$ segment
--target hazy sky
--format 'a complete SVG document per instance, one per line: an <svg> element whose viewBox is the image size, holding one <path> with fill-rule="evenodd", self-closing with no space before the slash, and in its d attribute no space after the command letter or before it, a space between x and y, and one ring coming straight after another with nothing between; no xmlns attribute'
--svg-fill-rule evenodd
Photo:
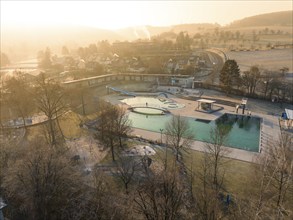
<svg viewBox="0 0 293 220"><path fill-rule="evenodd" d="M15 1L1 0L1 26L5 27L18 25L22 26L26 26L66 24L91 26L100 28L113 29L121 28L131 26L140 26L145 25L162 26L186 23L218 23L222 25L226 25L235 20L259 14L280 11L292 10L292 1L282 0L277 1L265 0L259 1L255 0L251 1L242 1L238 0L234 1L224 1L220 0L214 1L141 1Z"/></svg>

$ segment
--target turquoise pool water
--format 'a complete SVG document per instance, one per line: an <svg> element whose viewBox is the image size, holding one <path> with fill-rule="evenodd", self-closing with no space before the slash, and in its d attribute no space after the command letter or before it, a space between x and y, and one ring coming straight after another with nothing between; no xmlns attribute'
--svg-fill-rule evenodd
<svg viewBox="0 0 293 220"><path fill-rule="evenodd" d="M240 116L239 115L237 119L235 115L229 114L225 114L215 121L207 121L197 120L194 118L187 118L190 128L194 136L194 139L200 141L209 142L210 130L215 127L221 125L225 125L228 131L227 138L225 145L230 147L237 148L249 151L258 152L259 148L260 124L260 118L250 117L244 116ZM162 128L164 129L167 122L171 119L172 115L157 116L149 115L145 115L129 112L129 118L132 122L133 127L147 130L157 132L159 133Z"/></svg>

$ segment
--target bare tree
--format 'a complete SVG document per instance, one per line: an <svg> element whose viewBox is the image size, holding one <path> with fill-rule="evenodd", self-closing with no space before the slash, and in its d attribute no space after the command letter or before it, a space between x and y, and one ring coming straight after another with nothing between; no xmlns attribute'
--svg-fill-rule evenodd
<svg viewBox="0 0 293 220"><path fill-rule="evenodd" d="M92 220L115 219L127 219L123 215L122 204L120 195L113 185L113 183L108 175L99 170L94 170L93 175L89 175L87 180L90 187L81 188L82 192L74 201L70 203L67 209L61 213L62 215L58 216L58 219L85 219Z"/></svg>
<svg viewBox="0 0 293 220"><path fill-rule="evenodd" d="M6 173L11 163L12 165L19 156L20 158L23 153L23 149L21 146L22 139L21 137L25 134L25 130L23 129L0 128L0 187L2 184L4 176L5 178Z"/></svg>
<svg viewBox="0 0 293 220"><path fill-rule="evenodd" d="M31 97L31 89L30 85L25 82L24 77L23 79L20 72L18 73L17 73L15 77L13 77L6 81L5 87L6 93L5 91L5 96L2 96L5 98L6 102L11 109L15 110L16 114L22 118L25 128L26 126L26 118L33 112L34 108L33 98L32 100Z"/></svg>
<svg viewBox="0 0 293 220"><path fill-rule="evenodd" d="M267 144L267 149L258 159L256 164L252 164L253 170L252 174L249 177L250 191L248 191L248 197L247 201L240 204L240 208L252 219L267 219L271 218L276 219L284 219L292 217L291 205L293 201L291 196L293 188L292 179L293 162L292 161L293 155L291 147L292 145L292 141L290 136L286 134L282 134L279 139L279 140L271 144Z"/></svg>
<svg viewBox="0 0 293 220"><path fill-rule="evenodd" d="M224 184L224 176L225 172L224 167L224 158L228 152L225 147L223 147L227 134L226 127L221 126L211 130L210 136L211 142L205 145L205 150L203 158L200 169L197 172L197 176L199 181L200 187L195 190L196 197L198 202L197 203L198 217L205 219L218 219L224 217L223 208L223 202L218 198L221 196Z"/></svg>
<svg viewBox="0 0 293 220"><path fill-rule="evenodd" d="M203 155L207 158L205 162L209 162L208 166L211 167L212 181L216 188L221 188L221 186L223 182L223 177L224 173L220 170L223 166L224 162L224 157L229 153L228 149L224 147L224 144L227 138L227 130L230 128L223 126L221 126L211 130L210 137L211 143L206 143L205 155Z"/></svg>
<svg viewBox="0 0 293 220"><path fill-rule="evenodd" d="M36 96L35 98L36 104L40 111L42 112L47 116L48 120L48 127L49 143L54 147L57 143L57 135L59 127L54 124L54 120L56 119L57 120L60 115L64 112L66 108L66 104L64 102L63 97L64 99L64 94L63 90L60 86L60 85L52 81L53 80L46 79L45 74L41 74L37 82L36 89Z"/></svg>
<svg viewBox="0 0 293 220"><path fill-rule="evenodd" d="M244 190L247 196L242 199L239 198L237 202L238 209L238 213L233 213L237 216L246 216L250 219L266 219L270 218L270 213L267 208L270 208L270 204L272 199L272 195L270 190L271 184L272 179L268 169L269 161L267 156L263 157L259 157L255 164L251 164L252 172L247 177L246 188L245 186Z"/></svg>
<svg viewBox="0 0 293 220"><path fill-rule="evenodd" d="M270 88L271 91L270 98L271 100L272 93L274 89L273 90L274 81L278 78L279 74L273 71L265 70L263 76L262 75L263 84L261 84L263 88L264 92L264 98L268 97L267 96L267 94Z"/></svg>
<svg viewBox="0 0 293 220"><path fill-rule="evenodd" d="M131 123L129 119L125 109L119 106L116 106L116 115L115 119L114 124L116 130L116 134L118 138L120 147L122 148L122 138L127 136L131 131Z"/></svg>
<svg viewBox="0 0 293 220"><path fill-rule="evenodd" d="M65 155L61 154L57 151L44 143L43 139L36 139L26 150L26 154L24 155L11 165L6 174L2 186L5 190L6 194L14 205L18 204L18 210L25 210L28 214L30 219L55 219L72 200L79 194L80 181L80 176L69 164Z"/></svg>
<svg viewBox="0 0 293 220"><path fill-rule="evenodd" d="M97 134L97 138L104 144L111 149L112 159L114 162L115 160L115 155L114 148L119 140L120 146L122 146L122 142L121 138L126 135L131 131L130 124L125 111L118 106L119 107L109 104L111 103L109 103L104 102L100 104L101 108L96 127L98 131Z"/></svg>
<svg viewBox="0 0 293 220"><path fill-rule="evenodd" d="M192 139L192 135L189 127L188 122L186 119L179 115L174 115L171 119L166 125L166 133L165 131L166 141L167 145L171 147L175 152L177 162L179 159L179 155L181 147L182 148L187 148L190 146Z"/></svg>
<svg viewBox="0 0 293 220"><path fill-rule="evenodd" d="M155 176L151 177L145 182L140 185L137 190L137 194L134 200L136 204L136 211L140 214L146 219L150 220L159 219L166 219L171 220L180 218L183 205L183 188L181 184L180 179L178 175L178 171L172 170L169 172L159 173Z"/></svg>
<svg viewBox="0 0 293 220"><path fill-rule="evenodd" d="M279 139L277 143L270 146L269 153L269 159L268 168L271 175L273 179L272 182L272 189L275 193L274 199L278 214L278 217L281 218L287 214L288 205L290 206L287 199L289 195L287 193L290 187L292 191L293 183L293 160L292 141L292 137L287 134L282 134Z"/></svg>
<svg viewBox="0 0 293 220"><path fill-rule="evenodd" d="M118 175L119 179L123 182L125 189L126 194L130 193L128 191L128 190L130 182L134 179L135 175L135 173L138 169L139 165L139 163L134 157L120 156L118 160L116 162L117 167L115 167L116 171L115 173Z"/></svg>
<svg viewBox="0 0 293 220"><path fill-rule="evenodd" d="M100 113L98 117L98 121L96 126L97 130L96 136L105 146L106 147L111 149L112 160L115 161L115 154L114 149L116 136L114 122L116 113L115 111L115 107L113 106L109 103L103 103L105 104L101 105L101 109Z"/></svg>
<svg viewBox="0 0 293 220"><path fill-rule="evenodd" d="M70 88L66 89L65 94L66 92L66 97L68 100L71 106L71 108L78 109L81 107L83 116L84 115L86 115L86 111L87 109L86 107L88 103L86 103L86 100L89 95L90 95L90 90L87 88L81 87L79 88Z"/></svg>
<svg viewBox="0 0 293 220"><path fill-rule="evenodd" d="M200 167L200 171L199 169L196 176L199 183L199 187L194 190L197 203L196 204L196 216L200 219L218 219L221 217L222 213L222 208L221 203L218 198L219 198L219 191L218 191L213 187L212 180L211 168L210 168L208 159L204 156L204 160Z"/></svg>
<svg viewBox="0 0 293 220"><path fill-rule="evenodd" d="M261 79L261 74L258 67L256 66L252 66L249 71L244 71L242 77L241 77L243 85L247 88L248 94L252 95L256 93L255 92L256 87L259 83Z"/></svg>

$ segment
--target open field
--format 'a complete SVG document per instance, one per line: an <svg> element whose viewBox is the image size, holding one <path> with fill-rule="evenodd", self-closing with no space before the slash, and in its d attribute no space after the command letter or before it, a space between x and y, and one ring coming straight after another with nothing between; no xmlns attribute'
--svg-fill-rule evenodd
<svg viewBox="0 0 293 220"><path fill-rule="evenodd" d="M278 49L259 51L235 51L227 52L227 56L228 55L230 59L232 59L236 60L242 72L243 71L248 70L251 66L255 65L259 65L262 69L274 70L278 70L283 67L287 67L289 68L289 72L293 72L293 48L288 48L290 49Z"/></svg>

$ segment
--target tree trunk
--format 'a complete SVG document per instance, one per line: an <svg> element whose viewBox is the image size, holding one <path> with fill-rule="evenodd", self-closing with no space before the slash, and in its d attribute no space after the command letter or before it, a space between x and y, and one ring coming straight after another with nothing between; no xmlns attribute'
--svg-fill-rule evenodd
<svg viewBox="0 0 293 220"><path fill-rule="evenodd" d="M279 184L278 192L277 207L280 207L281 205L282 198L283 184L283 173L281 173L281 176Z"/></svg>
<svg viewBox="0 0 293 220"><path fill-rule="evenodd" d="M85 115L85 111L84 98L83 93L81 96L82 101L82 105L83 115Z"/></svg>
<svg viewBox="0 0 293 220"><path fill-rule="evenodd" d="M176 149L176 161L179 161L179 149Z"/></svg>
<svg viewBox="0 0 293 220"><path fill-rule="evenodd" d="M51 140L51 144L52 146L56 144L56 140L55 133L53 126L53 122L51 118L49 118L50 133Z"/></svg>
<svg viewBox="0 0 293 220"><path fill-rule="evenodd" d="M112 138L110 142L111 146L111 151L112 157L112 161L115 161L114 148L113 141Z"/></svg>
<svg viewBox="0 0 293 220"><path fill-rule="evenodd" d="M128 189L128 182L124 182L125 188L125 193L128 194L129 194Z"/></svg>
<svg viewBox="0 0 293 220"><path fill-rule="evenodd" d="M119 138L119 143L121 149L122 147L122 140L121 136L117 137Z"/></svg>

